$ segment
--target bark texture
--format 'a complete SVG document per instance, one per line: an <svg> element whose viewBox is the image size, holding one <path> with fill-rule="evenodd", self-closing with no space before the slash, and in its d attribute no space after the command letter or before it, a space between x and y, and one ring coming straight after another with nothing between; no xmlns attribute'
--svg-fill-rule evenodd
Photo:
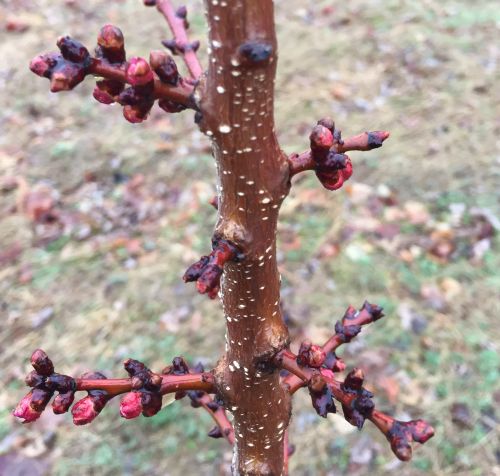
<svg viewBox="0 0 500 476"><path fill-rule="evenodd" d="M283 473L284 434L290 418L290 397L279 383L279 371L271 364L273 355L288 343L288 332L281 315L279 290L280 282L276 260L276 233L279 208L289 189L289 170L287 158L280 148L274 130L273 106L277 53L272 0L206 0L209 27L209 69L199 88L201 129L212 138L213 152L217 164L219 213L214 237L229 240L238 246L245 257L239 262L226 264L221 286L221 296L227 325L225 354L216 368L216 382L226 407L234 415L235 444L232 472L239 475L278 475Z"/></svg>

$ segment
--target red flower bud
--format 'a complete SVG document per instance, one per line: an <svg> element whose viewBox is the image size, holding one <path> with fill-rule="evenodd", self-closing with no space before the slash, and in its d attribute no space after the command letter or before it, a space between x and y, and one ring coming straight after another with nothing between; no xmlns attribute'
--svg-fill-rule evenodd
<svg viewBox="0 0 500 476"><path fill-rule="evenodd" d="M297 363L300 365L307 366L315 368L320 368L323 364L325 362L326 356L321 346L314 345L309 341L305 340L301 345L297 357Z"/></svg>
<svg viewBox="0 0 500 476"><path fill-rule="evenodd" d="M134 86L142 86L147 84L153 81L154 79L153 73L149 64L145 59L138 57L132 57L129 62L126 70L126 74L127 82Z"/></svg>
<svg viewBox="0 0 500 476"><path fill-rule="evenodd" d="M90 423L97 417L99 413L102 408L98 410L95 401L90 395L85 397L74 405L72 409L73 421L74 425L84 425Z"/></svg>
<svg viewBox="0 0 500 476"><path fill-rule="evenodd" d="M13 415L18 418L23 420L22 423L29 423L34 421L38 419L42 412L34 410L31 406L32 396L32 390L27 395L26 394L13 411Z"/></svg>
<svg viewBox="0 0 500 476"><path fill-rule="evenodd" d="M128 392L122 399L120 403L120 413L123 418L130 419L138 417L142 413L143 409L142 404L142 392Z"/></svg>
<svg viewBox="0 0 500 476"><path fill-rule="evenodd" d="M313 129L310 135L310 146L312 153L314 161L321 161L325 159L327 155L329 150L333 145L334 141L334 137L332 133L329 129L322 125L316 125Z"/></svg>

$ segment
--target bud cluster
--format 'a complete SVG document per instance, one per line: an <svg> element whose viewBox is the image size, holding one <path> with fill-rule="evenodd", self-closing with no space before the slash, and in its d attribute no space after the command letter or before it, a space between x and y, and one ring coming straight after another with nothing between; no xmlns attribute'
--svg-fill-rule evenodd
<svg viewBox="0 0 500 476"><path fill-rule="evenodd" d="M14 416L23 420L23 423L28 423L37 420L50 401L55 392L59 392L52 404L54 413L58 414L67 412L73 402L76 388L76 381L71 377L55 373L53 363L43 350L38 349L33 352L31 359L31 363L34 370L27 375L25 382L32 390L23 398L14 411Z"/></svg>
<svg viewBox="0 0 500 476"><path fill-rule="evenodd" d="M390 429L386 434L386 436L391 445L391 449L398 458L403 461L409 461L412 456L412 452L411 441L423 444L429 440L434 434L434 429L426 422L421 419L404 422L394 420Z"/></svg>
<svg viewBox="0 0 500 476"><path fill-rule="evenodd" d="M212 300L216 297L220 287L220 281L223 271L224 264L230 261L240 260L243 258L237 247L232 243L227 240L219 239L215 239L212 244L213 249L210 255L201 257L199 261L190 266L186 271L183 277L184 282L196 282L197 289L202 294L207 294Z"/></svg>
<svg viewBox="0 0 500 476"><path fill-rule="evenodd" d="M161 393L162 377L154 373L141 362L131 359L127 359L124 363L125 369L131 378L133 391L126 394L122 399L120 405L120 412L121 416L127 419L136 418L141 414L146 417L151 417L160 411L162 404L162 397Z"/></svg>
<svg viewBox="0 0 500 476"><path fill-rule="evenodd" d="M308 384L309 393L311 397L312 404L317 413L322 417L326 418L328 413L336 413L336 409L333 392L331 386L325 378L325 375L329 376L329 371L319 370L315 370L310 377Z"/></svg>
<svg viewBox="0 0 500 476"><path fill-rule="evenodd" d="M341 136L341 131L335 128L335 124L331 118L324 118L319 121L312 131L310 137L310 145L312 158L314 162L314 168L317 176L323 186L329 190L336 190L340 188L346 180L350 178L352 174L352 163L350 159L346 154L340 153L340 148L343 143Z"/></svg>
<svg viewBox="0 0 500 476"><path fill-rule="evenodd" d="M361 369L355 368L347 375L341 387L344 392L355 395L355 396L350 402L350 404L342 404L344 418L351 424L359 429L363 427L365 420L370 417L374 409L373 394L367 390L363 388L364 374Z"/></svg>
<svg viewBox="0 0 500 476"><path fill-rule="evenodd" d="M79 42L70 38L69 36L63 36L57 39L57 43L60 53L50 53L41 55L33 59L30 64L31 71L40 76L50 79L50 91L55 92L73 89L77 85L83 81L91 64L91 57L87 49Z"/></svg>
<svg viewBox="0 0 500 476"><path fill-rule="evenodd" d="M117 27L108 23L102 27L98 36L94 59L86 48L79 42L67 36L59 38L57 42L60 52L41 55L31 60L30 69L39 76L50 78L51 84L51 91L55 92L72 89L84 80L86 75L91 74L104 77L97 81L92 95L98 102L108 105L115 103L122 105L125 119L133 123L139 123L147 118L156 100L161 108L168 113L176 113L186 109L184 105L165 97L158 98L155 81L173 87L182 86L183 80L172 57L165 52L157 51L151 53L150 62L140 57L132 57L127 62L123 32ZM125 87L128 82L129 87Z"/></svg>

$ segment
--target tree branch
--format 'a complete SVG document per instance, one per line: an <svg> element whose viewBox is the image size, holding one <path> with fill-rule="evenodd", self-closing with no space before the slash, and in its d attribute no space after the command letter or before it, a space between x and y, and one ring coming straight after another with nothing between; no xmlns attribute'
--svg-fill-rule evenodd
<svg viewBox="0 0 500 476"><path fill-rule="evenodd" d="M315 170L319 179L327 189L334 190L338 188L351 176L352 170L349 157L344 154L350 151L367 151L381 147L383 143L389 136L389 132L381 131L365 132L342 141L340 130L335 129L335 124L330 118L320 119L310 135L311 149L300 154L294 153L288 157L290 172L290 177L307 170Z"/></svg>
<svg viewBox="0 0 500 476"><path fill-rule="evenodd" d="M201 406L207 411L214 421L216 425L207 435L213 438L225 438L231 446L233 445L235 440L233 427L227 416L225 408L220 403L215 401L210 395L202 391L187 392L191 402L192 406L196 408Z"/></svg>
<svg viewBox="0 0 500 476"><path fill-rule="evenodd" d="M212 372L191 371L185 361L179 357L174 358L171 366L165 368L161 375L153 372L141 362L131 359L124 361L124 367L131 378L123 379L109 379L99 372L88 373L79 378L55 373L53 363L44 351L37 349L32 353L31 362L34 369L26 378L26 384L33 389L20 401L13 414L27 423L37 420L57 391L52 404L54 413L58 414L67 412L73 403L76 391L87 391L88 395L74 405L72 411L74 424L81 425L90 423L102 410L108 401L119 394L126 394L122 399L120 406L121 416L128 419L138 417L141 413L145 416L154 416L162 407L162 396L168 393L176 393L176 397L180 398L188 392L215 392L214 378Z"/></svg>
<svg viewBox="0 0 500 476"><path fill-rule="evenodd" d="M344 343L349 342L361 331L361 327L377 320L383 317L383 312L381 307L368 303L366 300L361 309L357 311L351 306L347 309L341 321L338 321L335 326L335 333L321 348L325 361L330 360L329 365L330 370L335 371L334 365L338 365L339 359L335 354L335 350ZM276 355L275 362L282 368L290 372L291 374L282 379L282 384L288 389L291 394L295 393L299 388L305 386L310 376L307 367L300 366L297 361L297 357L288 349L284 349ZM337 370L343 370L343 362L341 361L341 367Z"/></svg>
<svg viewBox="0 0 500 476"><path fill-rule="evenodd" d="M187 16L187 11L185 7L179 7L175 12L171 0L156 0L156 6L158 10L165 18L174 36L173 40L164 41L163 44L173 52L171 53L181 55L193 79L198 80L203 72L203 69L197 57L196 52L200 45L199 41L190 42L186 31L188 27ZM145 4L153 5L152 1Z"/></svg>
<svg viewBox="0 0 500 476"><path fill-rule="evenodd" d="M301 385L293 388L299 388L304 385L308 386L314 407L320 416L326 417L327 413L335 413L336 409L332 398L341 403L344 413L344 418L351 424L361 429L366 419L370 420L386 437L391 445L391 449L398 458L404 461L410 460L412 455L411 441L424 443L434 435L434 429L423 420L417 420L406 422L401 422L375 409L372 399L372 394L363 388L364 375L361 369L353 369L347 376L343 382L336 380L332 371L324 368L316 369L309 367L302 367L297 364L298 357L288 351L281 353L281 367L293 373L295 377L301 380Z"/></svg>
<svg viewBox="0 0 500 476"><path fill-rule="evenodd" d="M192 95L194 90L193 86L185 82L182 82L175 86L170 85L162 82L156 75L154 79L154 90L153 94L156 99L164 99L176 102L192 109L194 109ZM127 78L126 71L121 65L117 66L93 57L92 63L89 68L88 73L98 77L118 81L125 84L132 84Z"/></svg>
<svg viewBox="0 0 500 476"><path fill-rule="evenodd" d="M118 103L123 106L124 117L129 121L135 123L145 120L156 100L163 110L170 113L179 112L187 108L196 109L194 98L194 86L183 79L179 74L174 60L166 52L157 51L151 53L149 64L144 58L136 57L126 60L123 33L114 25L105 25L100 31L97 41L96 56L92 57L84 45L68 36L60 37L56 42L61 53L51 53L38 56L31 61L30 68L35 74L49 79L51 92L71 90L83 81L88 74L104 78L96 83L93 95L96 100L104 104Z"/></svg>

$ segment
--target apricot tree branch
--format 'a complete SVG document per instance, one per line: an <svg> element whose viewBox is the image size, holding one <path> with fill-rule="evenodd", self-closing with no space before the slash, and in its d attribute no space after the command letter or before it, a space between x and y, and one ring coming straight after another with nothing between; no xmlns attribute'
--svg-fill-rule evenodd
<svg viewBox="0 0 500 476"><path fill-rule="evenodd" d="M145 0L146 6L152 6L156 4L157 9L166 19L174 38L163 42L166 47L170 49L172 53L181 55L193 79L198 81L203 71L196 53L200 45L199 41L189 41L187 33L187 29L189 25L187 19L187 11L186 7L182 6L175 10L170 0Z"/></svg>
<svg viewBox="0 0 500 476"><path fill-rule="evenodd" d="M31 362L34 369L26 378L26 384L33 389L22 400L13 413L25 423L37 420L56 392L52 405L54 413L58 414L67 412L73 403L76 391L87 391L88 395L74 405L72 411L74 423L78 425L90 423L100 412L108 401L117 395L126 394L121 401L120 410L121 416L128 419L138 417L141 413L145 416L154 416L161 408L163 395L174 392L178 398L184 396L189 391L211 393L215 392L214 376L211 372L192 372L182 358L176 357L170 366L165 369L162 374L155 374L141 362L131 359L124 361L124 367L131 378L123 379L109 379L99 372L86 373L80 378L55 373L53 364L45 352L39 349L32 353Z"/></svg>
<svg viewBox="0 0 500 476"><path fill-rule="evenodd" d="M144 58L136 57L126 60L123 33L114 25L105 25L101 30L97 40L96 56L92 57L84 45L68 36L60 37L56 43L61 53L49 53L38 56L31 61L30 68L36 74L50 79L50 88L53 93L72 89L84 80L87 74L105 78L97 81L93 95L96 100L104 104L118 103L123 106L124 117L131 122L141 122L146 119L156 100L163 110L170 113L179 112L187 108L196 109L193 97L194 86L185 81L179 74L174 60L166 53L159 51L151 53L149 63Z"/></svg>
<svg viewBox="0 0 500 476"><path fill-rule="evenodd" d="M302 367L296 363L300 359L300 355L294 356L290 351L282 353L281 367L292 373L308 386L314 408L320 416L326 417L327 413L336 413L334 399L341 403L345 419L351 424L361 429L366 419L370 420L386 437L390 443L392 451L400 460L407 461L411 459L412 454L411 441L424 443L434 435L434 429L423 420L417 420L406 422L398 421L388 415L376 410L372 399L373 395L363 387L364 375L361 369L353 369L342 382L335 379L333 371L325 368L315 368L311 365Z"/></svg>

